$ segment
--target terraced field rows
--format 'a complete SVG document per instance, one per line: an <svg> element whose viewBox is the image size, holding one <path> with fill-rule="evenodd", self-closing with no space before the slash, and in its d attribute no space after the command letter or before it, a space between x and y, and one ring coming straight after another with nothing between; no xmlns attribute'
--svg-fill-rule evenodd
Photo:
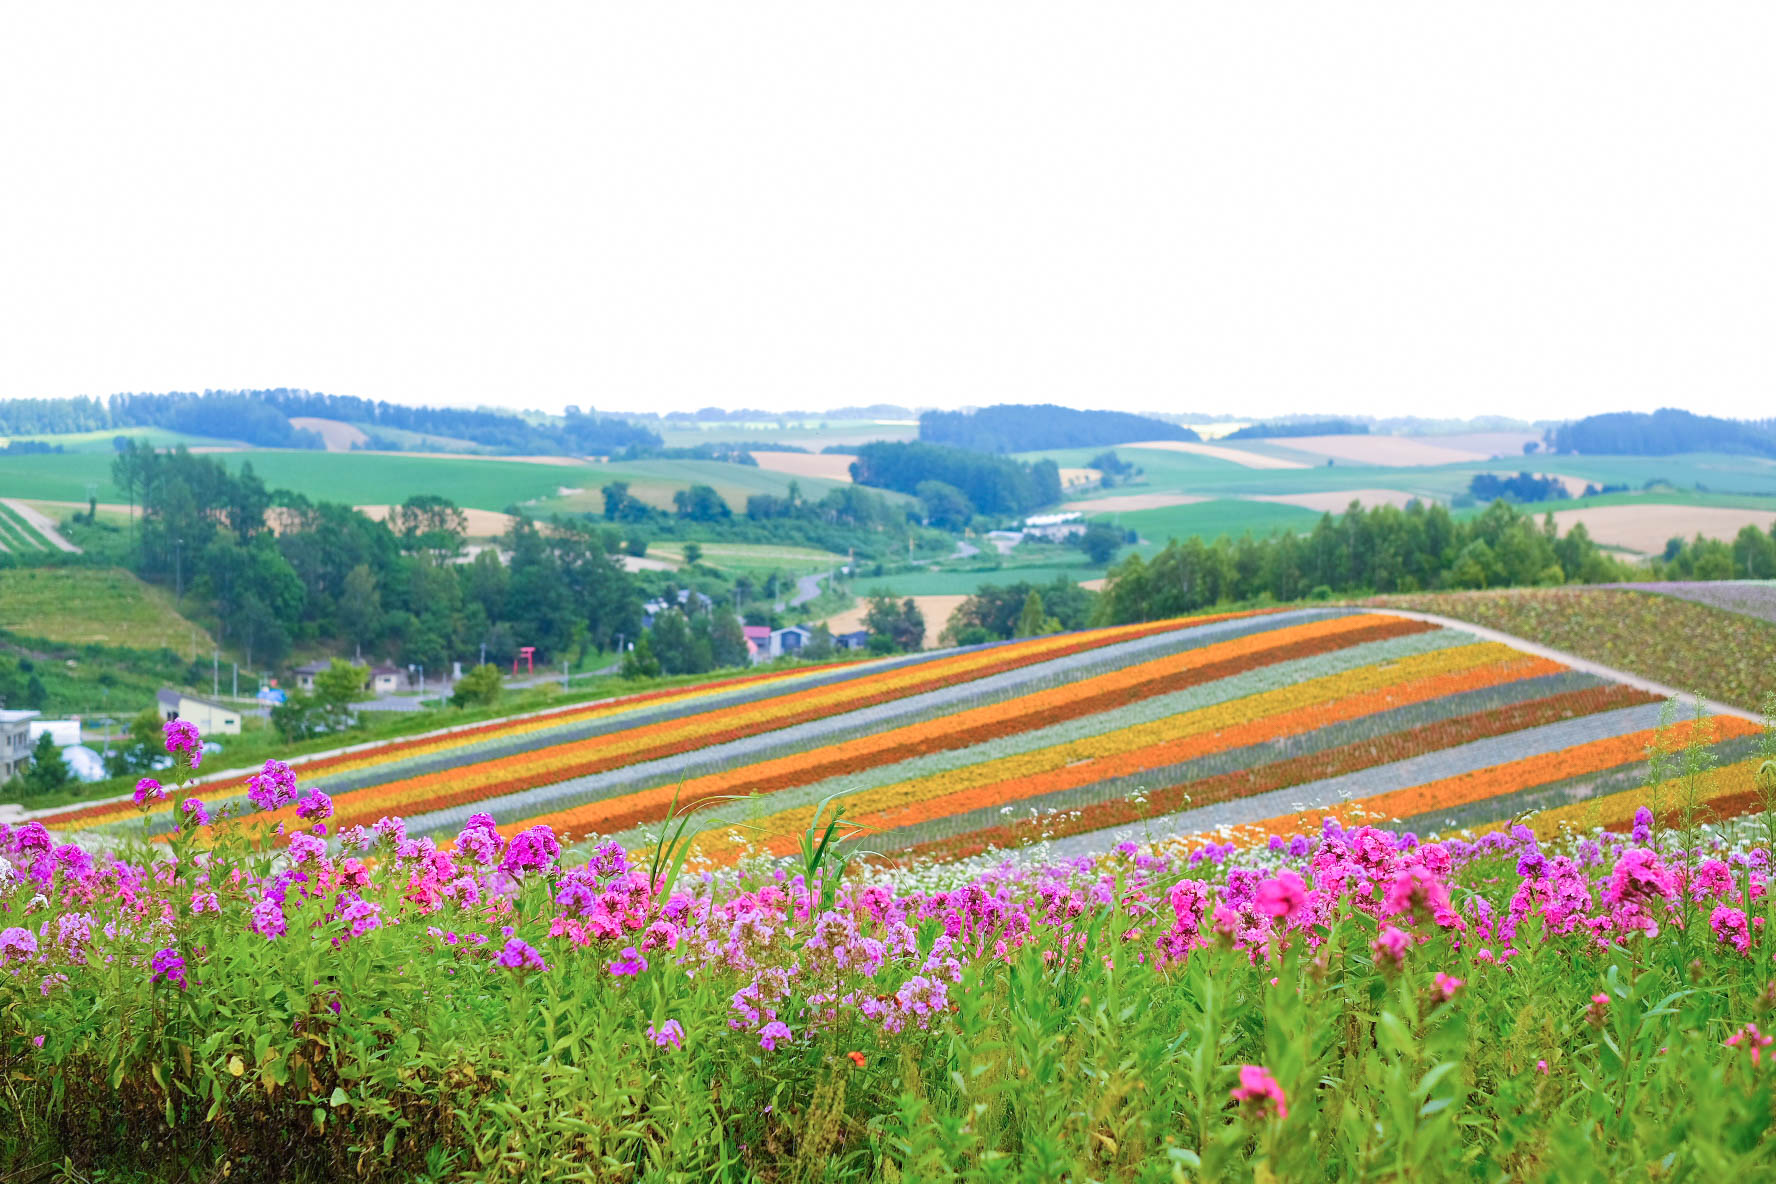
<svg viewBox="0 0 1776 1184"><path fill-rule="evenodd" d="M719 862L745 851L792 852L823 799L843 793L852 819L872 829L867 845L876 850L949 857L1048 836L1066 853L1101 850L1114 842L1211 832L1252 841L1316 826L1321 815L1389 817L1424 831L1486 825L1534 808L1571 821L1580 807L1608 822L1631 814L1662 711L1654 696L1461 631L1384 613L1317 607L1125 626L928 655L758 676L575 708L298 766L300 779L335 794L339 828L404 815L410 834L454 835L474 813L492 813L509 832L540 822L577 837L613 836L629 848L644 848L672 801L699 808L701 854ZM1747 791L1754 724L1726 716L1709 722L1708 742L1724 767L1708 791L1724 801ZM93 807L45 820L52 826L109 825L133 814L127 804ZM240 798L243 786L222 784L205 793L213 808ZM270 820L299 824L287 809ZM1663 738L1682 743L1683 726Z"/></svg>

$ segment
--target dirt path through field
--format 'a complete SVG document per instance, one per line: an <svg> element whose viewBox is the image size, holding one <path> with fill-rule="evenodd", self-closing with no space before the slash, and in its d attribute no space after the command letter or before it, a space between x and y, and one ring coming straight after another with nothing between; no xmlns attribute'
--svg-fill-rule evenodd
<svg viewBox="0 0 1776 1184"><path fill-rule="evenodd" d="M81 549L62 536L52 520L24 501L12 498L5 498L0 500L34 527L53 546L66 553L80 553Z"/></svg>

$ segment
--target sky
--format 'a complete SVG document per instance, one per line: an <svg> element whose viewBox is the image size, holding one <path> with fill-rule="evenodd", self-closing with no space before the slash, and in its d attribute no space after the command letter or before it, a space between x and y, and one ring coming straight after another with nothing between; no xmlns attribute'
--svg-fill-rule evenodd
<svg viewBox="0 0 1776 1184"><path fill-rule="evenodd" d="M0 397L285 386L412 403L662 411L710 406L814 409L879 401L927 408L1034 401L1155 412L1560 417L1667 406L1726 415L1776 415L1776 5L1753 3L1244 4L979 2L562 4L140 4L13 5L0 58Z"/></svg>

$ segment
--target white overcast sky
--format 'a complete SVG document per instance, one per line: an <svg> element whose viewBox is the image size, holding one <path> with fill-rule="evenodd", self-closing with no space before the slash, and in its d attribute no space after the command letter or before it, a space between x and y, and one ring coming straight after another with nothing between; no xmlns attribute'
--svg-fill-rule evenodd
<svg viewBox="0 0 1776 1184"><path fill-rule="evenodd" d="M0 397L284 385L407 402L662 410L713 405L803 409L881 401L933 407L1024 400L1167 411L1557 416L1668 405L1725 414L1776 416L1776 11L1772 3L1072 3L613 3L87 4L8 4L0 40Z"/></svg>

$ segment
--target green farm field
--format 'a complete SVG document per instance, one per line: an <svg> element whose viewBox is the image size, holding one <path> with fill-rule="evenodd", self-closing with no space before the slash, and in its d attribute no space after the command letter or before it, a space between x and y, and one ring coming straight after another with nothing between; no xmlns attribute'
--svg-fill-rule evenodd
<svg viewBox="0 0 1776 1184"><path fill-rule="evenodd" d="M24 434L0 438L0 442L7 440L34 441L60 446L67 452L91 452L109 454L115 450L114 440L120 435L157 448L169 448L182 444L188 447L241 447L236 441L199 436L159 428L126 427L86 432L58 434Z"/></svg>
<svg viewBox="0 0 1776 1184"><path fill-rule="evenodd" d="M514 460L281 450L251 450L217 456L232 471L249 462L268 487L288 489L315 499L358 505L398 504L417 493L444 493L465 508L501 511L517 503L535 514L602 512L601 486L613 481L629 481L633 495L661 508L671 508L673 492L697 483L711 484L736 511L744 511L745 499L756 492L785 496L793 479L804 496L817 498L839 483L813 478L802 478L724 462L660 460L617 465L540 463ZM32 500L84 503L91 484L100 502L122 504L127 497L112 481L110 452L0 456L0 495ZM902 495L885 493L892 500L905 500Z"/></svg>
<svg viewBox="0 0 1776 1184"><path fill-rule="evenodd" d="M847 561L845 556L816 549L781 545L713 542L700 544L703 564L721 569L770 571L779 570L803 573L826 571ZM684 542L660 541L649 545L648 556L683 562Z"/></svg>
<svg viewBox="0 0 1776 1184"><path fill-rule="evenodd" d="M1304 532L1312 529L1321 516L1318 512L1290 505L1237 499L1217 499L1199 503L1109 514L1102 517L1118 526L1137 531L1143 541L1135 549L1146 555L1157 551L1173 538L1199 537L1205 540L1247 534L1266 535L1278 530Z"/></svg>
<svg viewBox="0 0 1776 1184"><path fill-rule="evenodd" d="M878 577L858 576L850 588L855 594L867 596L885 592L896 597L917 596L971 595L986 585L1007 585L1022 582L1037 584L1051 583L1058 578L1081 582L1103 578L1106 568L1090 565L1082 556L1077 564L1018 565L976 570L939 570L909 572Z"/></svg>
<svg viewBox="0 0 1776 1184"><path fill-rule="evenodd" d="M629 493L647 504L663 509L673 509L673 493L698 483L710 485L736 513L744 513L746 498L758 494L786 496L793 481L802 497L816 500L841 483L813 477L797 477L756 467L714 461L650 460L591 465L574 469L558 468L555 488L526 507L536 513L602 513L603 507L602 487L616 480L629 483ZM892 492L876 490L890 500L911 500ZM578 492L558 493L561 487L575 488Z"/></svg>
<svg viewBox="0 0 1776 1184"><path fill-rule="evenodd" d="M76 644L98 643L142 649L165 647L182 651L192 648L194 635L201 650L212 646L207 631L179 614L169 593L147 584L122 569L82 567L0 569L0 628L22 636Z"/></svg>

